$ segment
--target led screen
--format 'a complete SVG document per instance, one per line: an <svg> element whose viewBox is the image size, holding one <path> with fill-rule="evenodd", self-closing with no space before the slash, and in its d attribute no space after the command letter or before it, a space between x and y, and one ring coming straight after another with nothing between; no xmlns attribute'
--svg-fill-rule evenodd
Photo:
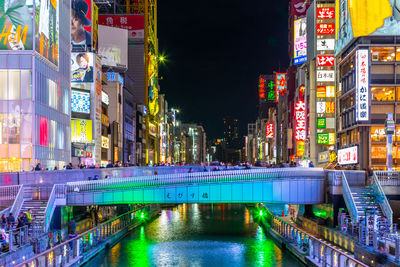
<svg viewBox="0 0 400 267"><path fill-rule="evenodd" d="M74 112L81 113L85 113L89 114L90 112L90 93L86 92L76 91L72 90L71 103L71 111Z"/></svg>
<svg viewBox="0 0 400 267"><path fill-rule="evenodd" d="M58 66L59 34L59 13L58 0L35 0L35 23L36 27L35 40L35 50L41 55L52 63Z"/></svg>
<svg viewBox="0 0 400 267"><path fill-rule="evenodd" d="M71 53L71 73L72 77L71 78L71 82L93 82L94 71L94 65L93 54L91 53Z"/></svg>
<svg viewBox="0 0 400 267"><path fill-rule="evenodd" d="M71 3L71 43L73 50L80 47L88 46L92 46L92 0L72 0Z"/></svg>

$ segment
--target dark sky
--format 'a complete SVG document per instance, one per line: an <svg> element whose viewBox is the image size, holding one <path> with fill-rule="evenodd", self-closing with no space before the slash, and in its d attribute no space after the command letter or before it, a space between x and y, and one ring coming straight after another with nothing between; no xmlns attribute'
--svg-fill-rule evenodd
<svg viewBox="0 0 400 267"><path fill-rule="evenodd" d="M227 0L207 0L203 1L183 0L159 0L158 5L158 26L159 50L167 55L168 62L160 68L160 79L161 93L165 93L170 107L175 107L181 110L181 119L185 122L194 122L202 124L205 128L208 138L223 137L223 126L222 117L227 116L240 119L241 134L246 134L247 123L255 121L257 114L257 82L259 74L268 74L279 68L283 69L288 63L288 0L253 0L249 1Z"/></svg>

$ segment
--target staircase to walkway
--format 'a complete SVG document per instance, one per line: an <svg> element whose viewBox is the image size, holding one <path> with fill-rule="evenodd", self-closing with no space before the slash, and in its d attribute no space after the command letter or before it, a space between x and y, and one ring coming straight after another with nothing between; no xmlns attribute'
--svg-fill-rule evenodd
<svg viewBox="0 0 400 267"><path fill-rule="evenodd" d="M25 212L24 213L28 211L28 209L31 209L32 213L32 217L35 222L44 222L45 212L48 200L29 200L28 201L24 201L23 205L21 208L21 212Z"/></svg>
<svg viewBox="0 0 400 267"><path fill-rule="evenodd" d="M378 216L377 221L381 223L387 223L387 221L384 216L381 208L379 204L376 200L374 196L374 194L371 188L369 187L350 187L350 188L354 201L357 211L358 218L356 219L360 220L361 218L365 218L366 215L375 214Z"/></svg>

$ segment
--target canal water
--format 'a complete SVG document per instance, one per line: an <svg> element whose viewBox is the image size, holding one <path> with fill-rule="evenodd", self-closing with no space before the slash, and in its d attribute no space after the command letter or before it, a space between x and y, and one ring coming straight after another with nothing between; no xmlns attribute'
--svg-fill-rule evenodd
<svg viewBox="0 0 400 267"><path fill-rule="evenodd" d="M289 252L282 250L264 233L263 229L256 224L243 204L220 204L216 205L198 204L184 204L169 210L163 210L161 216L144 226L140 227L133 231L120 242L113 247L99 254L85 266L105 267L128 266L213 266L221 267L226 266L232 267L237 266L279 266L290 267L303 266Z"/></svg>

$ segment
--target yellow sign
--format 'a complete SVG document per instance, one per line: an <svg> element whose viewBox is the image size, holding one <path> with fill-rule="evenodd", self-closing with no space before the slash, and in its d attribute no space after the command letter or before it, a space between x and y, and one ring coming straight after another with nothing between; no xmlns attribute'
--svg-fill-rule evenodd
<svg viewBox="0 0 400 267"><path fill-rule="evenodd" d="M305 141L297 141L297 157L302 157L304 154L305 147L304 142Z"/></svg>
<svg viewBox="0 0 400 267"><path fill-rule="evenodd" d="M101 114L101 121L103 125L108 127L109 125L109 119L107 115L103 114Z"/></svg>
<svg viewBox="0 0 400 267"><path fill-rule="evenodd" d="M92 141L92 120L76 119L72 119L71 122L71 141L74 142L83 143L87 143Z"/></svg>
<svg viewBox="0 0 400 267"><path fill-rule="evenodd" d="M330 160L330 162L332 162L336 161L337 157L337 155L335 151L331 151L329 156Z"/></svg>
<svg viewBox="0 0 400 267"><path fill-rule="evenodd" d="M101 147L107 149L109 149L109 138L107 137L101 136Z"/></svg>
<svg viewBox="0 0 400 267"><path fill-rule="evenodd" d="M335 133L329 133L329 145L334 145L335 143Z"/></svg>

